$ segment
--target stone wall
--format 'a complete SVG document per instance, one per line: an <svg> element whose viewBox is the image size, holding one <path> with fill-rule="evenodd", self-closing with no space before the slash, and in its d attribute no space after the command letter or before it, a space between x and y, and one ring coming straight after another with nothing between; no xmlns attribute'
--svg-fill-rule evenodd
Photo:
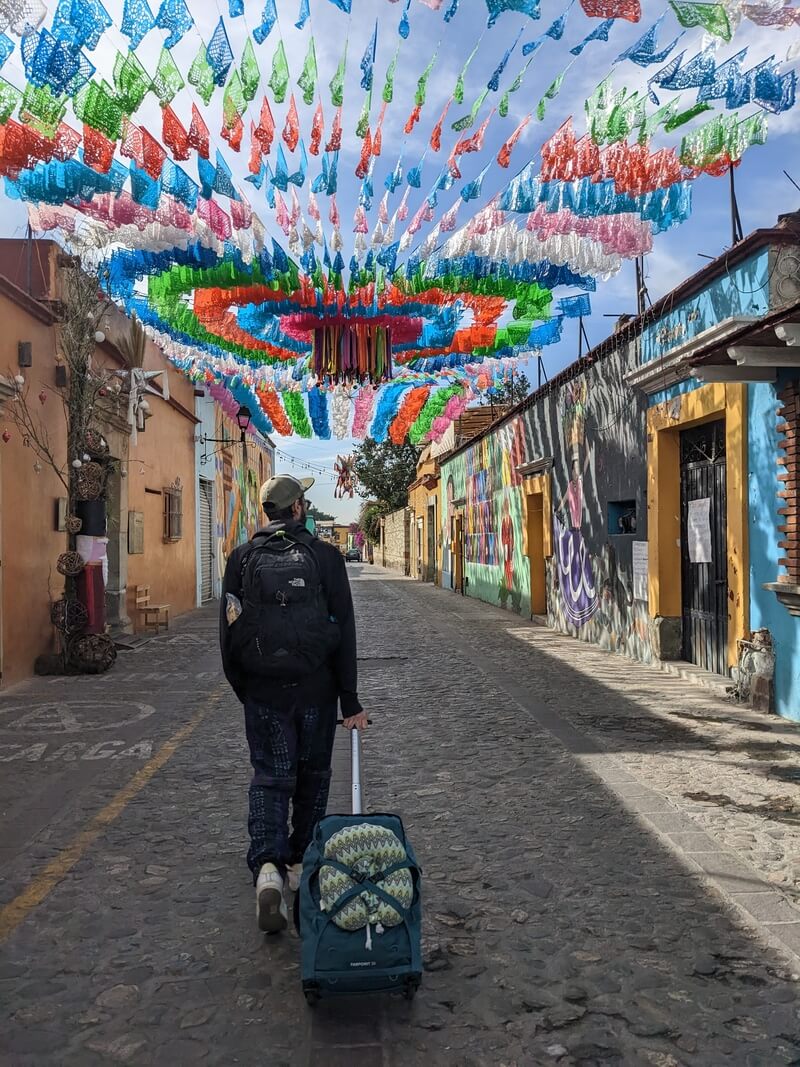
<svg viewBox="0 0 800 1067"><path fill-rule="evenodd" d="M412 511L408 508L402 508L385 516L381 525L381 563L386 567L406 575L410 574L411 521Z"/></svg>

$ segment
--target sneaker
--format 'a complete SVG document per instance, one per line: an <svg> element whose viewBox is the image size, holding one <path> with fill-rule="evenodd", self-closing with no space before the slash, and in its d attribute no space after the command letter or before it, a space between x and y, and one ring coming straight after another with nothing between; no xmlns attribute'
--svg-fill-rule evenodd
<svg viewBox="0 0 800 1067"><path fill-rule="evenodd" d="M287 866L287 878L289 891L296 894L299 891L303 868L302 862Z"/></svg>
<svg viewBox="0 0 800 1067"><path fill-rule="evenodd" d="M283 896L283 879L275 865L270 862L262 866L259 873L256 886L257 905L256 911L259 929L267 933L277 933L283 931L288 925L288 912Z"/></svg>

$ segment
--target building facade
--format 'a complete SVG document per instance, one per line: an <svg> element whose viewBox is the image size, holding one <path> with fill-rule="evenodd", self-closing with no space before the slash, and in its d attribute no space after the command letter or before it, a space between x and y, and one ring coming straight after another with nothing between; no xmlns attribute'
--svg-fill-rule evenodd
<svg viewBox="0 0 800 1067"><path fill-rule="evenodd" d="M110 378L106 397L97 405L95 421L109 464L97 531L84 529L77 537L77 551L85 558L103 603L98 610L102 625L113 637L130 633L142 627L136 591L148 586L152 602L169 604L171 618L190 610L209 595L217 595L227 553L254 530L258 520L258 486L273 470L271 442L253 440L244 465L237 428L209 402L204 407L192 384L148 340L141 370L147 377L145 418L131 420L128 385L130 374L121 346L132 324L113 306L104 316L92 361ZM60 638L51 621L51 607L62 595L64 580L55 563L66 547L67 489L58 474L39 458L11 415L21 390L63 473L67 463L67 425L61 400L65 372L59 346L62 250L50 241L0 241L0 315L4 324L0 347L0 668L3 686L32 675L37 658L56 650ZM202 487L209 482L213 537L210 582L203 577ZM203 431L215 438L226 436L237 443L200 464Z"/></svg>
<svg viewBox="0 0 800 1067"><path fill-rule="evenodd" d="M800 225L793 215L774 228L752 234L617 332L471 441L440 459L440 509L443 586L528 616L541 617L557 630L644 661L683 660L756 705L800 720L800 535L797 524L797 438L800 427Z"/></svg>
<svg viewBox="0 0 800 1067"><path fill-rule="evenodd" d="M441 569L442 536L438 513L439 464L428 445L421 453L417 468L417 478L409 487L408 505L412 513L410 524L410 575L418 580L439 584Z"/></svg>

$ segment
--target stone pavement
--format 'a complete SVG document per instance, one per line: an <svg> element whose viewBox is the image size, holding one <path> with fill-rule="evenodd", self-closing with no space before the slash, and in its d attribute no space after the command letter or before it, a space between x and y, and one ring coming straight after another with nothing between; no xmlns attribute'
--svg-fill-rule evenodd
<svg viewBox="0 0 800 1067"><path fill-rule="evenodd" d="M248 766L240 712L217 667L215 614L204 610L122 656L113 673L98 679L38 679L0 698L0 893L1 1065L131 1065L236 1064L397 1067L410 1064L528 1067L540 1064L767 1065L800 1063L798 870L800 823L796 727L743 712L673 678L569 640L499 611L367 566L350 568L359 619L362 698L375 722L363 745L368 806L401 813L425 871L425 982L413 1005L387 999L323 1004L310 1013L300 994L296 937L263 938L254 927L252 888L243 862ZM345 734L337 748L334 809L350 803Z"/></svg>

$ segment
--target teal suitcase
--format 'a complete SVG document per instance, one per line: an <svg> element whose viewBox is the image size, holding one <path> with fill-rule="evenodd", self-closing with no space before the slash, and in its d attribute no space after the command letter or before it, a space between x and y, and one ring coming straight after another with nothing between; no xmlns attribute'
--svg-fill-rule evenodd
<svg viewBox="0 0 800 1067"><path fill-rule="evenodd" d="M327 815L318 824L304 857L302 879L295 903L295 917L302 943L301 969L303 990L308 1003L313 1006L320 998L371 993L399 993L412 1000L422 979L421 938L421 872L399 816L392 814L362 814L360 799L360 744L358 731L352 731L353 760L353 815ZM402 842L406 858L393 869L407 868L411 876L413 891L410 904L405 908L380 885L393 868L368 876L354 869L332 864L356 883L326 912L321 909L320 870L325 864L332 865L324 856L325 845L336 832L363 823L389 830ZM402 922L374 933L369 928L350 931L337 927L333 917L348 901L363 892L370 892L402 914Z"/></svg>

